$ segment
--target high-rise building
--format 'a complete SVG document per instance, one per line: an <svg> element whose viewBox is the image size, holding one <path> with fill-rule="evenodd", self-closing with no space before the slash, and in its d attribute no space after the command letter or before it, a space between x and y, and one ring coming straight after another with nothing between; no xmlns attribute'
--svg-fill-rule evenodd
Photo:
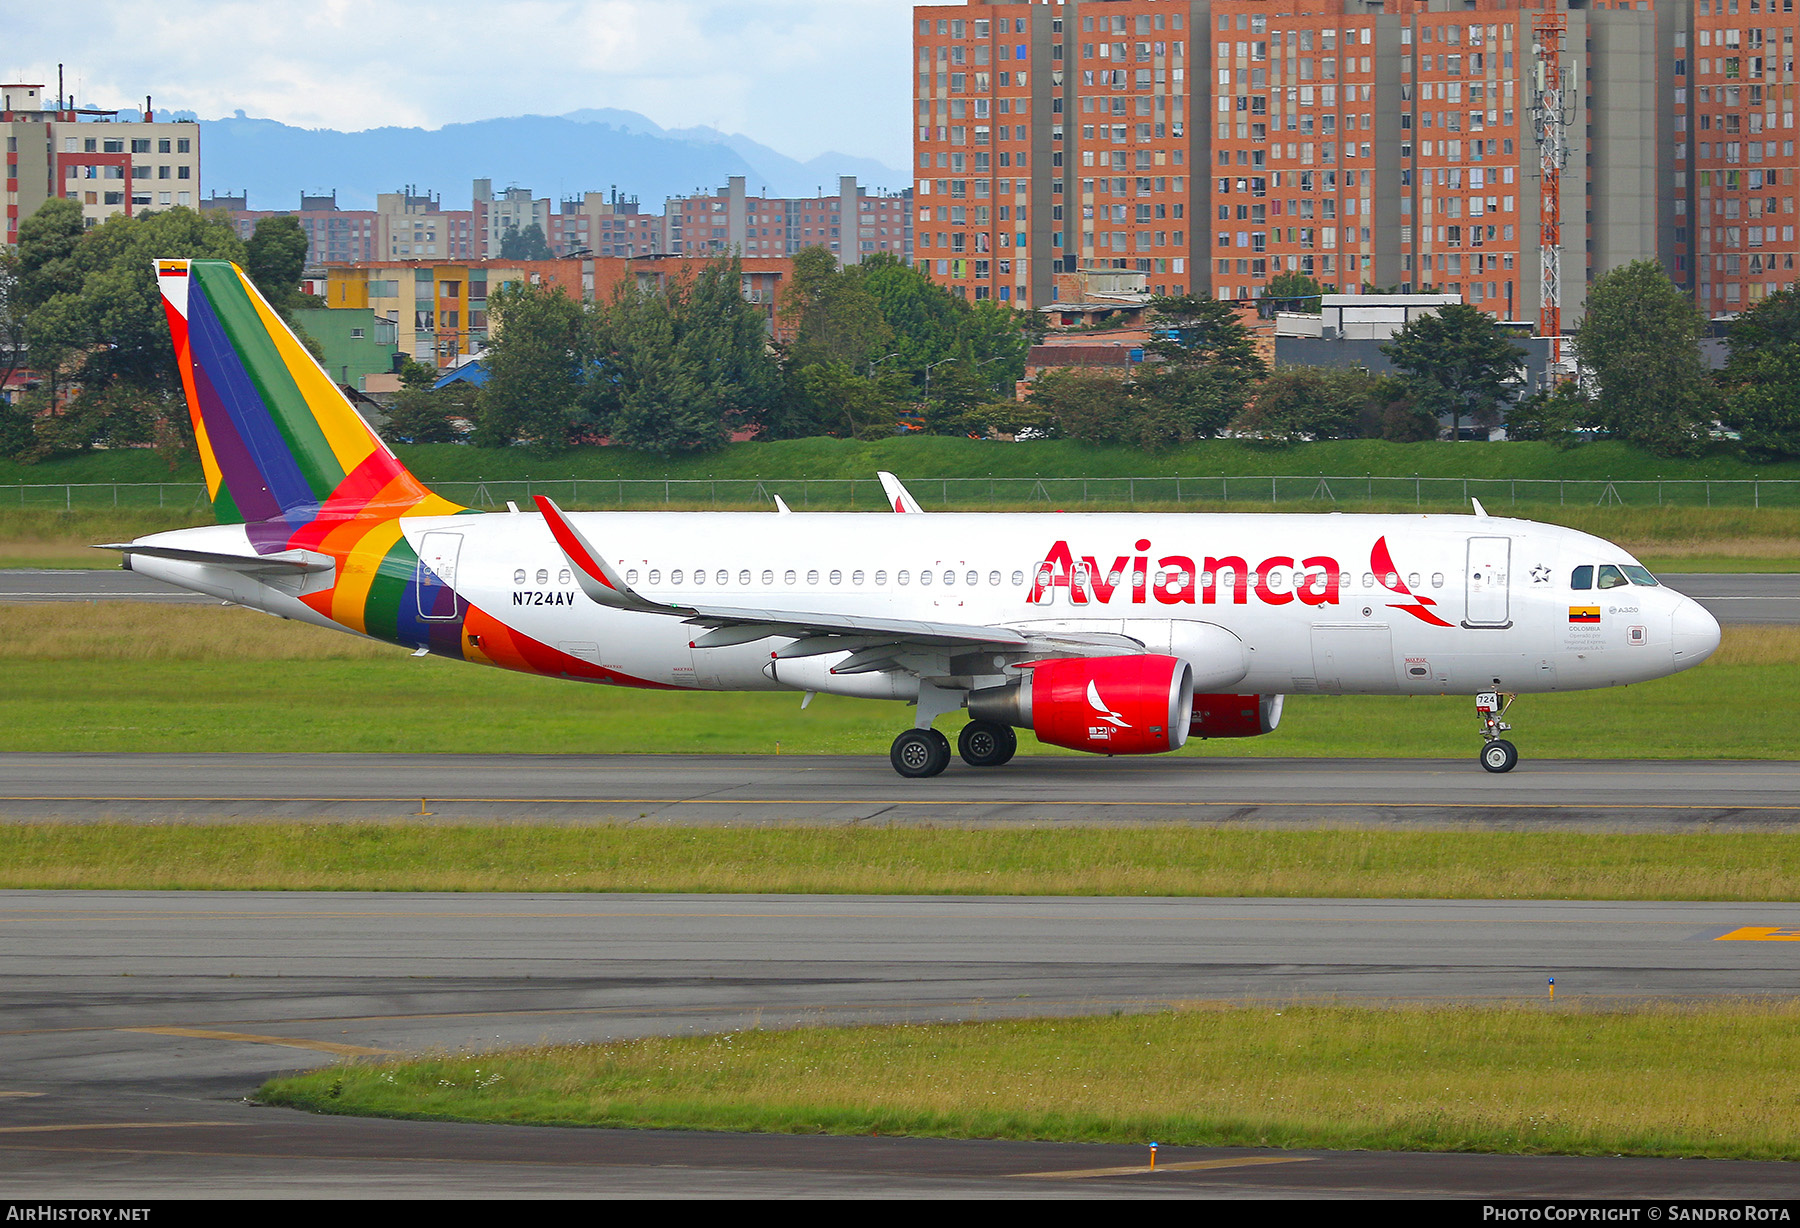
<svg viewBox="0 0 1800 1228"><path fill-rule="evenodd" d="M1560 301L1562 327L1576 323L1588 281L1630 259L1655 258L1713 314L1739 309L1794 280L1793 0L1103 0L1049 4L1022 2L919 6L913 36L917 257L936 279L963 296L1046 305L1059 273L1112 268L1142 273L1151 292L1253 299L1280 272L1306 273L1337 294L1369 286L1453 293L1501 318L1540 322L1550 300Z"/></svg>
<svg viewBox="0 0 1800 1228"><path fill-rule="evenodd" d="M1677 192L1670 226L1676 280L1695 291L1700 306L1714 316L1739 311L1793 283L1796 250L1794 94L1795 90L1794 0L1693 0L1692 28L1676 28L1673 45L1664 50L1673 71L1674 112L1673 156L1686 173L1685 191Z"/></svg>
<svg viewBox="0 0 1800 1228"><path fill-rule="evenodd" d="M78 108L65 99L47 99L39 84L4 84L0 86L0 133L5 145L5 243L16 243L18 224L51 198L63 197L79 203L89 228L112 216L194 204L200 199L200 126L191 122L158 123L147 98L141 122L117 122L118 112Z"/></svg>

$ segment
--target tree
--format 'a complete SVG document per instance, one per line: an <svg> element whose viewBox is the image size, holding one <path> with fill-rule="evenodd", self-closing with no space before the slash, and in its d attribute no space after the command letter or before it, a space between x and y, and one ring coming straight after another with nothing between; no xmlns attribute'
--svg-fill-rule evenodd
<svg viewBox="0 0 1800 1228"><path fill-rule="evenodd" d="M1597 388L1594 410L1597 424L1617 437L1663 455L1690 454L1698 448L1715 413L1715 399L1698 345L1707 321L1684 294L1674 286L1656 260L1639 260L1612 269L1593 282L1575 344L1585 373Z"/></svg>
<svg viewBox="0 0 1800 1228"><path fill-rule="evenodd" d="M1739 432L1745 447L1758 456L1777 458L1800 457L1800 293L1790 287L1766 298L1738 317L1729 330L1729 359L1717 380L1723 395L1721 420Z"/></svg>
<svg viewBox="0 0 1800 1228"><path fill-rule="evenodd" d="M778 411L782 398L782 371L771 353L763 314L743 298L741 261L732 256L710 262L693 275L654 289L623 288L611 304L593 316L598 364L589 374L587 399L595 424L619 444L667 456L721 447L735 430L757 428Z"/></svg>
<svg viewBox="0 0 1800 1228"><path fill-rule="evenodd" d="M0 249L0 397L4 397L4 389L14 373L24 365L26 358L28 310L25 303L19 255L16 251Z"/></svg>
<svg viewBox="0 0 1800 1228"><path fill-rule="evenodd" d="M1272 277L1264 287L1261 301L1271 305L1274 311L1320 315L1322 308L1321 296L1326 292L1323 285L1311 277L1297 272L1282 272Z"/></svg>
<svg viewBox="0 0 1800 1228"><path fill-rule="evenodd" d="M304 270L308 247L307 237L296 218L289 216L259 218L252 236L245 245L244 270L269 303L286 318L300 303L299 286Z"/></svg>
<svg viewBox="0 0 1800 1228"><path fill-rule="evenodd" d="M405 385L397 395L388 411L388 423L383 433L389 440L414 444L459 442L462 438L467 424L479 420L479 389L465 381L460 381L440 390Z"/></svg>
<svg viewBox="0 0 1800 1228"><path fill-rule="evenodd" d="M813 363L794 372L794 393L806 403L808 415L823 430L838 437L865 439L887 438L895 435L900 416L912 405L912 388L907 373L881 368L872 376L841 362Z"/></svg>
<svg viewBox="0 0 1800 1228"><path fill-rule="evenodd" d="M554 258L541 225L533 221L522 230L515 225L509 224L502 236L500 254L501 259L534 261L549 260Z"/></svg>
<svg viewBox="0 0 1800 1228"><path fill-rule="evenodd" d="M1515 379L1525 352L1501 335L1490 316L1469 304L1449 304L1432 314L1421 315L1408 322L1381 350L1400 371L1417 406L1435 416L1450 413L1454 440L1460 435L1461 418L1491 416Z"/></svg>
<svg viewBox="0 0 1800 1228"><path fill-rule="evenodd" d="M856 368L883 357L895 334L882 315L881 304L861 277L848 276L837 268L836 257L824 248L812 247L796 254L792 279L786 291L784 311L796 331L790 354L795 367L833 363Z"/></svg>
<svg viewBox="0 0 1800 1228"><path fill-rule="evenodd" d="M473 440L482 447L500 447L521 441L541 454L552 454L569 446L571 432L584 416L584 376L591 350L591 337L583 305L568 298L560 286L506 285L490 297L490 310L498 327L483 360L490 374L478 397L479 417Z"/></svg>
<svg viewBox="0 0 1800 1228"><path fill-rule="evenodd" d="M68 200L51 200L21 225L18 252L19 298L26 306L25 341L29 364L45 374L49 394L45 419L38 421L39 453L82 449L97 444L152 440L171 461L192 445L190 419L185 407L153 262L162 258L213 258L244 262L246 249L228 223L181 208L110 219L91 230L84 230L79 206ZM81 388L81 396L71 403L63 394L71 385Z"/></svg>
<svg viewBox="0 0 1800 1228"><path fill-rule="evenodd" d="M1206 296L1152 297L1149 306L1156 338L1146 347L1168 363L1188 366L1205 365L1219 366L1239 373L1248 379L1261 379L1267 372L1267 365L1256 351L1253 336L1243 323L1237 309L1229 303Z"/></svg>
<svg viewBox="0 0 1800 1228"><path fill-rule="evenodd" d="M1364 371L1336 368L1298 366L1279 369L1262 382L1249 405L1232 423L1232 432L1282 446L1308 439L1354 438L1361 420L1382 394L1382 381Z"/></svg>

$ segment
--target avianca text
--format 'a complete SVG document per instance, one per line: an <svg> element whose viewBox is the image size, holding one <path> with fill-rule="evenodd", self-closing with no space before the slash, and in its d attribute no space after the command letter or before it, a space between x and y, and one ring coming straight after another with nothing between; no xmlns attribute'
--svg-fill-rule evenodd
<svg viewBox="0 0 1800 1228"><path fill-rule="evenodd" d="M1272 556L1253 566L1242 556L1207 556L1199 568L1190 556L1172 555L1157 557L1152 568L1149 540L1135 542L1136 553L1116 557L1106 566L1095 556L1075 557L1066 541L1057 541L1037 565L1029 600L1040 604L1053 588L1067 589L1071 605L1110 604L1120 589L1126 589L1128 604L1217 604L1228 589L1230 604L1247 604L1252 591L1262 604L1283 605L1296 601L1313 607L1340 604L1339 562L1330 556ZM1293 589L1274 588L1279 572L1293 572Z"/></svg>

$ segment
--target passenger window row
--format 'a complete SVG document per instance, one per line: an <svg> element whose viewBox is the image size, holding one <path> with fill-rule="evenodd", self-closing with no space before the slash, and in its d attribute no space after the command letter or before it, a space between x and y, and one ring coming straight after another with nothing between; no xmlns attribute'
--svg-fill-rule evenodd
<svg viewBox="0 0 1800 1228"><path fill-rule="evenodd" d="M666 573L661 568L649 568L642 576L648 586L661 586L665 581L672 587L730 587L733 582L733 573L727 569L696 569L691 572L673 568ZM922 569L917 574L917 583L927 586L939 581L945 586L979 587L983 582L982 573L974 569L961 573L948 569L938 573ZM776 587L776 571L763 569L759 576L749 568L736 572L735 582L738 587L750 587L760 579L761 588ZM847 574L850 587L864 587L870 579L865 571L858 569ZM901 587L913 583L914 573L906 568L893 573L893 581ZM800 572L788 568L781 573L781 584L793 587L800 582ZM846 577L842 570L833 569L823 575L830 586L844 585ZM985 583L991 587L1001 587L1006 580L1000 570L986 572ZM883 569L873 572L873 588L888 587L890 573ZM805 572L805 586L816 587L822 582L819 569ZM1010 576L1010 584L1016 587L1025 584L1025 572L1016 569ZM640 570L627 569L625 578L627 585L640 582ZM515 573L515 582L523 583L523 571Z"/></svg>

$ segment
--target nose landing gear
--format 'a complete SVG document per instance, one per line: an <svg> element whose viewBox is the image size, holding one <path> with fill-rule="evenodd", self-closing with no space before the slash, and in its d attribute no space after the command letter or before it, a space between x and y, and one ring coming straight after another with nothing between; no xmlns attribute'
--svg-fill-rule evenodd
<svg viewBox="0 0 1800 1228"><path fill-rule="evenodd" d="M1486 692L1476 695L1476 708L1483 724L1484 745L1478 757L1482 767L1490 773L1503 773L1511 771L1518 762L1518 752L1513 743L1500 736L1512 728L1500 718L1510 707L1517 695L1494 692Z"/></svg>

